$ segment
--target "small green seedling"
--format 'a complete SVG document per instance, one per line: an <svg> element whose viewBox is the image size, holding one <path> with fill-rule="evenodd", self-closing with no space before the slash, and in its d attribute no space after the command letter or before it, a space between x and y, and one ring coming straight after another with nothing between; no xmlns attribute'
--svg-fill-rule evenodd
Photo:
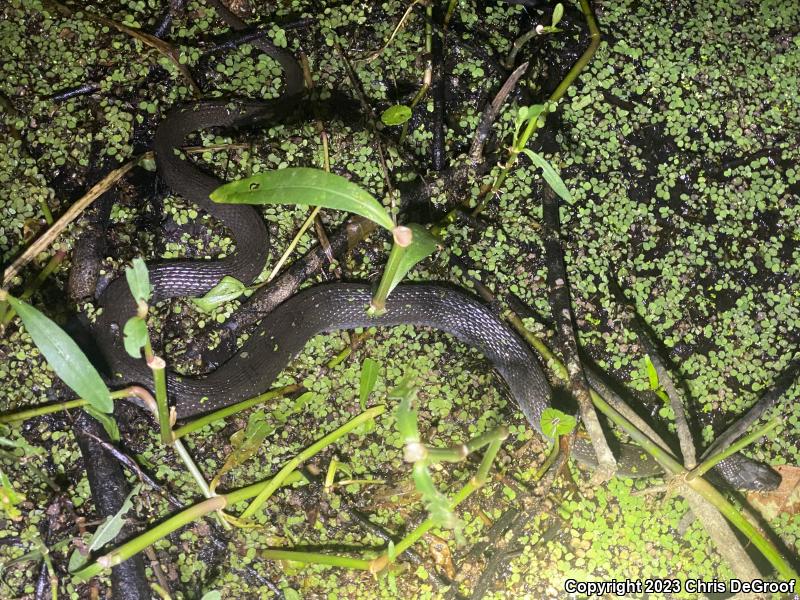
<svg viewBox="0 0 800 600"><path fill-rule="evenodd" d="M564 8L562 3L558 3L554 9L551 19L551 23L549 26L539 25L535 28L538 35L542 35L561 32L563 30L557 27L564 14Z"/></svg>
<svg viewBox="0 0 800 600"><path fill-rule="evenodd" d="M202 297L192 299L193 302L200 311L205 313L209 313L223 304L239 297L250 289L242 282L231 276L224 276L217 284Z"/></svg>
<svg viewBox="0 0 800 600"><path fill-rule="evenodd" d="M137 484L126 498L123 504L115 514L110 516L99 525L86 543L83 548L74 550L70 558L68 565L69 572L73 572L83 567L88 561L91 553L101 548L112 541L120 532L125 523L125 516L133 507L133 497L137 495L141 488L141 484Z"/></svg>
<svg viewBox="0 0 800 600"><path fill-rule="evenodd" d="M489 446L477 474L474 478L477 486L481 486L487 477L489 469L499 448L499 444L509 435L505 427L497 428L474 438L465 444L448 448L429 447L421 442L417 421L417 413L411 408L418 391L410 379L406 378L390 394L390 398L399 398L400 402L397 409L397 427L404 444L404 461L414 463L412 474L415 485L422 498L433 526L454 530L457 540L461 538L461 522L455 514L451 500L439 491L436 487L429 469L430 465L441 462L462 462L472 453L485 446Z"/></svg>

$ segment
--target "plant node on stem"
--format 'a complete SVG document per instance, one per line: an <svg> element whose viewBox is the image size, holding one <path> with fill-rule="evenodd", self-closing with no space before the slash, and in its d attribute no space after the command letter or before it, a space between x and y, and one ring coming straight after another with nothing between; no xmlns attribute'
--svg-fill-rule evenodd
<svg viewBox="0 0 800 600"><path fill-rule="evenodd" d="M371 316L381 316L385 311L385 304L386 300L395 280L395 275L402 261L404 254L413 241L413 232L409 227L401 226L396 226L392 231L393 238L394 242L383 273L378 289L372 299L368 312Z"/></svg>

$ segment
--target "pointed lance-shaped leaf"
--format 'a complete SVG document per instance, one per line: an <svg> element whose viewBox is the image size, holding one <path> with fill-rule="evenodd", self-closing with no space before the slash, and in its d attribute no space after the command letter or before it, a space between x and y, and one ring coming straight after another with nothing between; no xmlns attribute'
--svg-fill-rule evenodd
<svg viewBox="0 0 800 600"><path fill-rule="evenodd" d="M290 204L312 206L319 206L330 209L341 210L362 216L389 230L394 229L394 223L385 208L368 192L356 184L341 176L319 169L303 167L281 169L259 174L223 185L209 195L214 202L233 204Z"/></svg>
<svg viewBox="0 0 800 600"><path fill-rule="evenodd" d="M572 202L571 194L558 173L546 159L540 155L528 149L522 150L530 159L534 165L541 168L543 177L557 195L567 202Z"/></svg>
<svg viewBox="0 0 800 600"><path fill-rule="evenodd" d="M75 342L54 322L34 307L9 295L6 299L19 316L25 328L38 348L58 377L77 394L100 412L109 413L113 411L113 402L108 388L97 371Z"/></svg>

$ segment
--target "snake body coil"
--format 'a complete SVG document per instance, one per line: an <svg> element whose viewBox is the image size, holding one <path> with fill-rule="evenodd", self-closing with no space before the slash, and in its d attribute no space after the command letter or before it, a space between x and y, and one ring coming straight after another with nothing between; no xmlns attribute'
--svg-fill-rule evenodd
<svg viewBox="0 0 800 600"><path fill-rule="evenodd" d="M370 288L363 284L334 283L315 286L294 295L266 317L241 350L218 368L205 376L191 378L169 373L168 390L179 420L224 407L264 392L311 337L322 332L363 327L407 324L430 327L447 332L482 352L505 381L529 423L540 432L540 415L550 404L550 389L538 363L526 344L487 308L471 297L451 287L431 284L399 286L390 296L385 315L372 319L364 311L370 300ZM248 283L260 272L266 262L267 231L253 207L211 203L208 194L222 183L175 153L192 131L215 126L231 127L254 118L275 118L283 112L285 103L245 103L203 102L194 107L171 112L158 130L154 144L161 174L173 190L208 212L229 229L238 249L234 254L218 261L177 261L148 265L156 299L205 294L226 274ZM119 277L109 285L99 300L103 309L96 327L98 343L113 371L119 375L118 384L151 384L151 375L143 361L129 358L122 345L122 326L137 311L124 277ZM771 470L738 454L720 464L719 471L734 486L755 489L773 488L780 480ZM623 473L649 475L659 473L658 466L639 452L626 448L618 459ZM594 463L593 451L588 443L578 440L572 453L583 462Z"/></svg>

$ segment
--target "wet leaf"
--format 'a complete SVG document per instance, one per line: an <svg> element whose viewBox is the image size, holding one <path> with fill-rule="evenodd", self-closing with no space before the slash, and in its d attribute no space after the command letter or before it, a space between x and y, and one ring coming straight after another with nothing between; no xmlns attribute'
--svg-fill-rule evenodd
<svg viewBox="0 0 800 600"><path fill-rule="evenodd" d="M540 421L541 429L545 436L555 439L557 437L571 433L576 426L577 422L574 416L566 414L556 409L548 408L543 411Z"/></svg>
<svg viewBox="0 0 800 600"><path fill-rule="evenodd" d="M214 287L201 298L194 298L192 300L199 310L205 313L209 313L226 302L236 299L249 289L242 282L231 276L224 276Z"/></svg>
<svg viewBox="0 0 800 600"><path fill-rule="evenodd" d="M69 562L68 571L73 572L83 567L88 561L90 553L101 548L114 539L122 529L125 522L125 516L130 511L133 506L132 498L140 491L141 484L137 484L126 498L119 511L100 524L90 538L86 546L86 554L76 550L71 555Z"/></svg>
<svg viewBox="0 0 800 600"><path fill-rule="evenodd" d="M571 194L558 173L546 159L540 155L528 149L521 150L528 156L534 165L541 168L544 179L557 195L567 202L572 202Z"/></svg>
<svg viewBox="0 0 800 600"><path fill-rule="evenodd" d="M141 358L141 351L148 341L148 330L145 320L135 315L127 321L123 329L124 340L124 346L127 353L134 358Z"/></svg>
<svg viewBox="0 0 800 600"><path fill-rule="evenodd" d="M401 105L394 105L386 109L381 115L381 121L388 126L394 126L403 124L411 118L412 114L412 109L405 105L399 104Z"/></svg>
<svg viewBox="0 0 800 600"><path fill-rule="evenodd" d="M149 273L145 262L140 258L135 258L132 262L132 266L126 268L126 277L130 291L137 303L142 303L147 304L152 294L153 289L149 280Z"/></svg>
<svg viewBox="0 0 800 600"><path fill-rule="evenodd" d="M112 441L117 442L120 440L120 434L118 426L112 414L104 413L97 411L91 406L85 406L84 409L87 413L101 424Z"/></svg>
<svg viewBox="0 0 800 600"><path fill-rule="evenodd" d="M73 340L49 318L32 306L8 295L8 302L20 317L25 328L38 348L58 377L78 395L100 412L108 413L113 410L113 402L107 387L97 371Z"/></svg>
<svg viewBox="0 0 800 600"><path fill-rule="evenodd" d="M361 409L365 411L367 401L370 394L373 391L376 384L379 371L379 366L377 362L370 358L366 358L363 363L361 372L359 393Z"/></svg>
<svg viewBox="0 0 800 600"><path fill-rule="evenodd" d="M558 3L555 8L553 12L551 23L551 28L555 28L562 18L564 13L564 8L562 3Z"/></svg>
<svg viewBox="0 0 800 600"><path fill-rule="evenodd" d="M529 120L537 118L545 111L546 106L543 104L537 104L529 106L523 106L519 107L515 122L515 127L517 138L523 126L525 126Z"/></svg>
<svg viewBox="0 0 800 600"><path fill-rule="evenodd" d="M660 384L658 374L649 356L645 355L644 359L648 377L650 389L654 391L660 389Z"/></svg>
<svg viewBox="0 0 800 600"><path fill-rule="evenodd" d="M384 207L368 192L356 184L341 176L318 169L303 167L294 167L258 174L251 177L229 183L217 188L210 196L212 200L219 203L264 205L269 204L290 204L312 206L321 206L325 208L345 211L362 216L389 230L394 229L394 223Z"/></svg>

